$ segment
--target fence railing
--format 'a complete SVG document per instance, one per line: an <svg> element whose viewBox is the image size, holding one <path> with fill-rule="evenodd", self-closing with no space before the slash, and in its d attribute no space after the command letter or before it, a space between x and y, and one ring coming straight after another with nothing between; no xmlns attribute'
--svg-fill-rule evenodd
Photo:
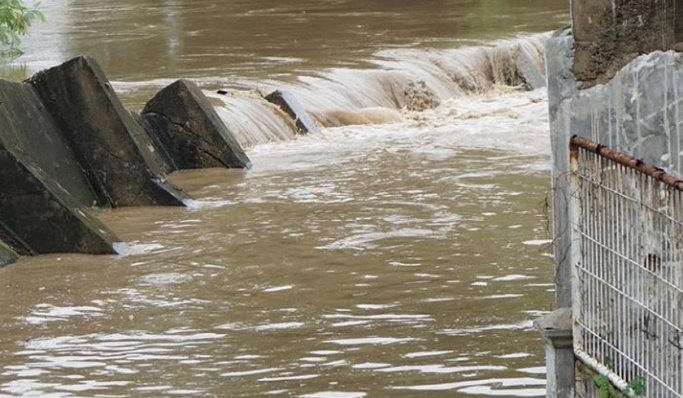
<svg viewBox="0 0 683 398"><path fill-rule="evenodd" d="M629 396L664 397L683 397L683 181L651 165L575 135L571 141L572 185L570 203L571 234L572 238L574 341L576 356Z"/></svg>

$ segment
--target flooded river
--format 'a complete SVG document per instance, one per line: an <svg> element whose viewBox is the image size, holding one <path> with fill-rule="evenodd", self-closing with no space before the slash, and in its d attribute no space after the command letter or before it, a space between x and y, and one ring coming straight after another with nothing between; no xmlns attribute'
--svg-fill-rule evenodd
<svg viewBox="0 0 683 398"><path fill-rule="evenodd" d="M27 55L3 70L4 76L19 78L83 52L96 56L129 107L140 107L154 91L180 76L195 79L212 97L226 123L237 132L255 166L251 171L207 170L178 172L170 178L196 198L187 208L130 208L99 212L99 217L129 245L122 256L53 255L26 259L0 270L0 397L259 397L263 396L328 398L405 397L545 396L543 347L530 322L553 307L552 265L547 245L548 134L545 93L504 87L475 73L494 41L512 40L533 51L543 39L530 35L560 27L567 19L565 0L296 0L215 0L113 1L53 0L42 5L48 20L23 42ZM282 115L258 99L258 92L282 87L294 92L319 122L340 113L369 122L390 111L397 117L388 124L333 123L318 135L297 138ZM420 112L400 110L388 91L423 80L441 101L440 107ZM217 88L229 88L227 97L215 94Z"/></svg>

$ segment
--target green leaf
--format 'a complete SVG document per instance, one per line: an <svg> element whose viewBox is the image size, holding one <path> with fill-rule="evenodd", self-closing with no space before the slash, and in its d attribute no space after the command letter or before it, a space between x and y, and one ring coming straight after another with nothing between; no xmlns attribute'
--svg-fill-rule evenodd
<svg viewBox="0 0 683 398"><path fill-rule="evenodd" d="M637 376L627 384L628 388L632 391L635 396L641 397L645 396L646 392L646 381L644 377L642 376Z"/></svg>
<svg viewBox="0 0 683 398"><path fill-rule="evenodd" d="M19 48L20 42L20 37L28 34L29 28L35 20L44 20L44 17L38 8L29 8L24 5L22 0L0 0L0 58L6 58L13 59L23 54Z"/></svg>
<svg viewBox="0 0 683 398"><path fill-rule="evenodd" d="M603 375L599 375L594 377L593 381L598 391L598 398L618 398L621 396L617 392L616 388L612 384L608 377Z"/></svg>

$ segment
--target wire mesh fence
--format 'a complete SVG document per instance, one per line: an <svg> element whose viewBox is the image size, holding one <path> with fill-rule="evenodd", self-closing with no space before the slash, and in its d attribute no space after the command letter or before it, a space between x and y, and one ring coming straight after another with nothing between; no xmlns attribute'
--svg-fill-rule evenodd
<svg viewBox="0 0 683 398"><path fill-rule="evenodd" d="M570 211L572 236L574 339L576 356L588 366L630 396L664 397L683 397L683 182L653 166L580 137L574 137L571 144L572 184Z"/></svg>

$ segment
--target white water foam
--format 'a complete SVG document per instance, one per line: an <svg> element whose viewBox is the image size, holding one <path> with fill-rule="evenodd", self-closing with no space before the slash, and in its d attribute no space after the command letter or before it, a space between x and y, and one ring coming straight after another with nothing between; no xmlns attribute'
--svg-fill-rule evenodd
<svg viewBox="0 0 683 398"><path fill-rule="evenodd" d="M511 86L525 85L524 71L535 70L535 75L544 76L544 46L550 34L542 34L495 43L489 46L467 47L450 50L395 49L378 52L371 61L376 69L360 69L338 68L319 72L314 76L300 76L296 82L266 81L244 81L230 83L231 88L221 95L206 90L206 94L223 104L216 108L220 116L242 145L247 148L294 139L297 129L286 114L262 98L276 89L291 92L318 124L327 127L391 124L390 130L409 130L409 134L426 138L443 135L445 129L451 139L425 152L429 156L452 156L455 148L463 146L498 147L525 152L546 153L547 138L539 142L538 137L547 131L547 110L544 91L522 92ZM407 111L411 100L408 88L416 82L435 97L433 103L442 105L424 112ZM333 142L348 134L348 128L340 131L331 128L311 140L326 140L333 135ZM382 135L375 129L363 130L365 134ZM117 88L126 89L126 83L118 83Z"/></svg>
<svg viewBox="0 0 683 398"><path fill-rule="evenodd" d="M492 94L449 100L436 109L412 115L407 122L385 125L353 126L325 129L319 134L298 137L295 141L259 145L248 152L255 166L251 173L262 174L266 173L328 167L331 157L341 165L346 161L361 160L361 156L374 151L390 153L408 152L418 157L432 157L438 154L441 158L458 156L463 150L498 150L530 157L524 168L532 172L548 170L549 141L547 107L544 92L540 90L531 92L515 92L496 96ZM362 248L385 236L369 234L360 235L353 239L328 245L325 249L348 248ZM318 200L334 200L345 201L349 198L322 197ZM419 234L434 235L434 231L424 230Z"/></svg>

